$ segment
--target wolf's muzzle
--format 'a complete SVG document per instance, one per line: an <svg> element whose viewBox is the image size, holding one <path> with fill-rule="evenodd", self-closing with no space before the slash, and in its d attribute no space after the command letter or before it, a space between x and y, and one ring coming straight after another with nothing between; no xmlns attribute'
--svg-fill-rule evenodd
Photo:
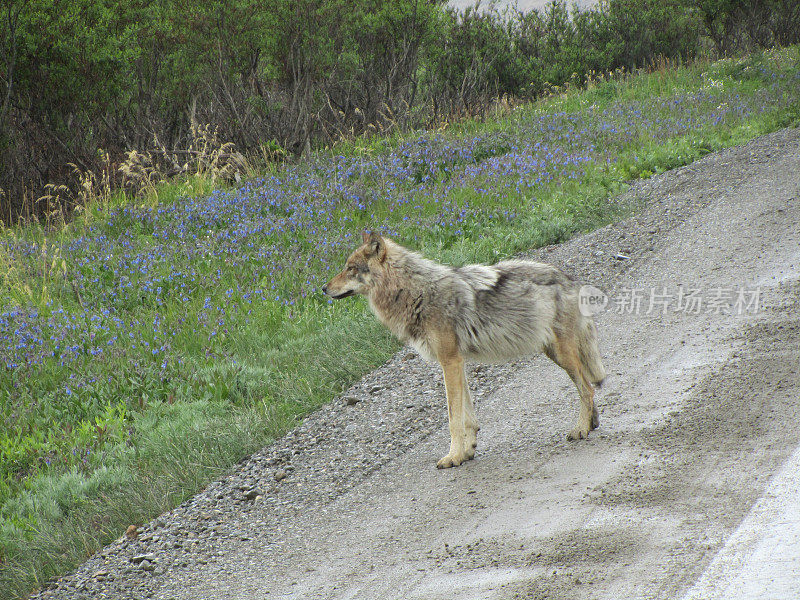
<svg viewBox="0 0 800 600"><path fill-rule="evenodd" d="M329 293L327 284L322 287L322 292L330 296L334 299L340 299L345 298L351 296L355 294L355 292L351 290L337 295Z"/></svg>

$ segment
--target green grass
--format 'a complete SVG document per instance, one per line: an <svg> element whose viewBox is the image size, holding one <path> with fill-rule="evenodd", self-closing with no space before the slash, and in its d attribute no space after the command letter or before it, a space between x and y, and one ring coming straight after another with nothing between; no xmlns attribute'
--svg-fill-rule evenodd
<svg viewBox="0 0 800 600"><path fill-rule="evenodd" d="M301 164L274 171L237 189L213 192L200 180L161 186L154 197L134 201L118 195L56 230L35 226L0 231L0 597L20 597L89 556L110 539L172 507L289 428L391 355L399 347L371 316L360 298L330 304L316 289L336 271L364 228L380 229L429 256L449 263L491 262L534 246L558 242L626 215L635 208L609 201L631 181L691 162L705 154L793 124L800 120L800 53L796 47L740 59L698 64L599 83L586 90L573 90L487 118L459 121L436 135L419 132L348 141Z"/></svg>

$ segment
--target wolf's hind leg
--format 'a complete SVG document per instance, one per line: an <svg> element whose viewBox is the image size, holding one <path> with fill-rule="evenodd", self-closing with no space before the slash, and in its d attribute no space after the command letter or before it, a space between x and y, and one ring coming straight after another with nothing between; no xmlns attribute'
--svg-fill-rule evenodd
<svg viewBox="0 0 800 600"><path fill-rule="evenodd" d="M558 336L552 348L548 348L547 355L566 371L574 383L580 396L580 408L577 425L567 435L567 440L577 440L587 438L591 430L596 429L599 425L599 417L594 402L594 388L585 373L580 360L577 346L573 338L563 336Z"/></svg>

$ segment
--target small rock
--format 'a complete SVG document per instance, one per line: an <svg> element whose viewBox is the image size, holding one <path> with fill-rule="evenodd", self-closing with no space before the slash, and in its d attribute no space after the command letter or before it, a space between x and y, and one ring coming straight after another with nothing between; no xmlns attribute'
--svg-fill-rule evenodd
<svg viewBox="0 0 800 600"><path fill-rule="evenodd" d="M149 571L151 572L155 570L155 565L149 561L146 560L141 562L140 568L145 571Z"/></svg>
<svg viewBox="0 0 800 600"><path fill-rule="evenodd" d="M139 564L144 561L155 562L156 560L156 555L153 553L142 554L133 556L129 561L134 564Z"/></svg>
<svg viewBox="0 0 800 600"><path fill-rule="evenodd" d="M356 396L352 395L348 395L343 397L343 400L346 405L351 406L357 404L360 400L361 399Z"/></svg>
<svg viewBox="0 0 800 600"><path fill-rule="evenodd" d="M384 385L373 385L375 386L371 386L369 390L370 394L375 394L379 392L384 389Z"/></svg>
<svg viewBox="0 0 800 600"><path fill-rule="evenodd" d="M286 478L287 475L285 471L281 469L275 472L274 477L275 481L281 481Z"/></svg>
<svg viewBox="0 0 800 600"><path fill-rule="evenodd" d="M626 255L621 253L616 253L618 254L615 254L614 258L618 260L628 260L631 258L630 257Z"/></svg>
<svg viewBox="0 0 800 600"><path fill-rule="evenodd" d="M93 578L97 579L101 579L106 577L107 576L109 572L106 570L98 570L93 574Z"/></svg>
<svg viewBox="0 0 800 600"><path fill-rule="evenodd" d="M254 488L255 489L250 489L243 492L243 495L246 500L254 500L263 493L259 490Z"/></svg>
<svg viewBox="0 0 800 600"><path fill-rule="evenodd" d="M135 539L138 535L138 527L134 525L129 525L127 529L126 528L125 537L128 539Z"/></svg>

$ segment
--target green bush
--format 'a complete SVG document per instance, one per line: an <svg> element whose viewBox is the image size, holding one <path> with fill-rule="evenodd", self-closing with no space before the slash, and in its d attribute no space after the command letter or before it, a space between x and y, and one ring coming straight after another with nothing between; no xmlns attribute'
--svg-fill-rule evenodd
<svg viewBox="0 0 800 600"><path fill-rule="evenodd" d="M800 42L800 3L796 0L763 0L756 2L745 0L702 0L690 3L683 0L686 6L697 10L704 26L704 31L713 42L718 55L725 55L758 47L769 47L773 45L788 45Z"/></svg>
<svg viewBox="0 0 800 600"><path fill-rule="evenodd" d="M52 211L53 202L35 202L46 193L46 184L70 184L70 190L48 191L57 208L81 200L81 183L74 178L74 165L83 172L106 170L113 188L125 150L151 151L162 157L175 153L164 174L175 172L196 149L191 144L198 125L208 125L220 140L233 143L239 152L254 152L269 143L280 150L261 153L270 161L359 134L424 126L443 119L484 112L498 97L535 98L555 86L586 81L587 75L648 66L661 58L686 61L712 45L720 53L800 41L800 4L795 0L699 0L603 0L591 9L568 8L565 0L555 0L540 11L454 10L428 0L168 0L154 3L143 0L7 0L0 9L0 167L0 220Z"/></svg>

